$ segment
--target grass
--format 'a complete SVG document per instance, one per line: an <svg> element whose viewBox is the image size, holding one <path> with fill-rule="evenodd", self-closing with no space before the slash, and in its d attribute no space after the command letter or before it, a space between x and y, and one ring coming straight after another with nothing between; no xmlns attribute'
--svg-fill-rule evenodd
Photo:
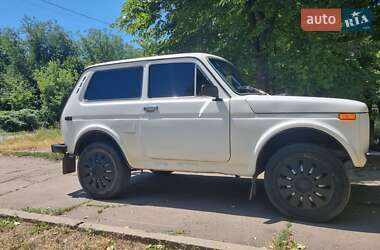
<svg viewBox="0 0 380 250"><path fill-rule="evenodd" d="M61 154L50 152L50 145L63 142L63 139L59 129L40 129L33 132L24 132L10 133L0 132L0 154L5 155L11 155L19 157L33 157L44 158L50 160L61 160L64 155Z"/></svg>
<svg viewBox="0 0 380 250"><path fill-rule="evenodd" d="M174 230L168 231L168 234L175 235L185 235L186 233L186 231L182 229L178 229Z"/></svg>
<svg viewBox="0 0 380 250"><path fill-rule="evenodd" d="M35 208L27 207L22 209L22 211L33 213L44 214L48 215L59 216L69 212L81 206L82 205L87 203L91 201L87 201L69 207L61 208Z"/></svg>
<svg viewBox="0 0 380 250"><path fill-rule="evenodd" d="M5 218L7 219L0 218L0 231L3 230L7 230L12 229L16 226L20 224L20 222L19 222L14 218Z"/></svg>
<svg viewBox="0 0 380 250"><path fill-rule="evenodd" d="M0 218L0 241L1 249L120 249L143 250L149 249L153 250L164 249L172 249L162 244L152 245L136 241L132 241L111 233L95 233L90 230L82 230L58 225L54 225L41 222L36 223L12 218Z"/></svg>
<svg viewBox="0 0 380 250"><path fill-rule="evenodd" d="M94 204L89 203L87 204L86 205L86 206L91 207L96 207L98 208L97 211L98 214L102 214L104 211L105 210L109 208L121 207L124 205L110 205Z"/></svg>
<svg viewBox="0 0 380 250"><path fill-rule="evenodd" d="M33 224L33 226L30 233L33 235L42 233L43 231L47 230L52 226L49 224L44 222L41 222Z"/></svg>
<svg viewBox="0 0 380 250"><path fill-rule="evenodd" d="M161 244L150 244L152 245L148 245L146 248L146 250L168 250L171 249L166 246Z"/></svg>
<svg viewBox="0 0 380 250"><path fill-rule="evenodd" d="M60 160L63 158L63 154L55 153L51 152L47 152L29 151L0 151L0 154L3 155L9 156L26 157L31 157L42 158L50 160Z"/></svg>
<svg viewBox="0 0 380 250"><path fill-rule="evenodd" d="M50 152L50 145L57 143L62 143L63 139L61 133L59 129L40 129L33 132L24 132L10 133L0 134L0 137L3 137L3 139L0 143L0 152L30 151L39 151Z"/></svg>
<svg viewBox="0 0 380 250"><path fill-rule="evenodd" d="M284 229L274 236L271 243L270 249L277 250L301 250L306 248L306 247L298 242L294 239L294 234L291 230L292 223L288 223L285 229Z"/></svg>

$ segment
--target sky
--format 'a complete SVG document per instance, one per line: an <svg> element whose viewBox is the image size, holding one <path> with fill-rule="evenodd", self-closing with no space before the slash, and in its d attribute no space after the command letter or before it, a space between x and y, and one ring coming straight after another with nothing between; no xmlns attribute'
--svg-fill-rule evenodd
<svg viewBox="0 0 380 250"><path fill-rule="evenodd" d="M42 21L51 20L56 20L58 24L62 26L65 30L71 32L75 37L89 29L93 28L102 29L107 29L113 33L122 37L125 42L131 42L132 37L124 32L122 32L115 28L110 28L108 24L113 23L120 14L122 4L127 0L0 0L0 9L1 13L0 18L0 28L9 27L16 28L20 28L22 19L25 16L34 17L38 20ZM90 17L88 18L81 16L59 8L60 7L52 6L55 4L60 6ZM99 20L98 22L89 18L93 18Z"/></svg>

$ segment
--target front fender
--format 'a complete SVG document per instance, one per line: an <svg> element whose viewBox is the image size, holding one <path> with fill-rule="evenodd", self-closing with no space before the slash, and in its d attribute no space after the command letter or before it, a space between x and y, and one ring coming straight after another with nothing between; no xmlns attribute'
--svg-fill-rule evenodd
<svg viewBox="0 0 380 250"><path fill-rule="evenodd" d="M323 132L331 136L335 139L342 145L349 155L354 164L362 165L362 159L359 158L347 139L344 134L328 124L321 121L316 121L310 122L306 120L302 121L289 121L278 124L268 129L259 139L255 145L250 161L249 166L253 171L253 174L256 170L256 166L258 158L262 150L267 143L275 136L289 129L300 128L310 128L318 130Z"/></svg>

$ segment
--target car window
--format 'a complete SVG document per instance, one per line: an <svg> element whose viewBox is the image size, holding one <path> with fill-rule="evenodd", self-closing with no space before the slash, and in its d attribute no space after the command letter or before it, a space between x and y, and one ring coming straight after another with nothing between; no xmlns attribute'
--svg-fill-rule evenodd
<svg viewBox="0 0 380 250"><path fill-rule="evenodd" d="M97 71L93 74L91 78L84 97L87 100L103 100L116 99L137 98L141 97L142 82L143 74L143 67L128 67L130 68L111 69L109 70Z"/></svg>
<svg viewBox="0 0 380 250"><path fill-rule="evenodd" d="M148 93L148 97L152 98L161 97L193 96L194 96L194 87L195 67L195 63L167 63L165 64L154 64L149 67L149 78Z"/></svg>
<svg viewBox="0 0 380 250"><path fill-rule="evenodd" d="M201 91L202 85L208 85L212 84L211 82L197 66L196 79L196 93L198 96L201 95Z"/></svg>

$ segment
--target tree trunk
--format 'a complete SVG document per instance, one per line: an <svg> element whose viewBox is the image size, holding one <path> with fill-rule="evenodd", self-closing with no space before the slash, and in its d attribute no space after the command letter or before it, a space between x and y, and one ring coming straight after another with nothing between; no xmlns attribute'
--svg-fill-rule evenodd
<svg viewBox="0 0 380 250"><path fill-rule="evenodd" d="M270 93L272 92L271 80L269 72L269 66L268 57L265 51L261 48L260 43L260 37L259 39L258 37L254 43L255 58L256 68L256 83L257 87L262 89Z"/></svg>
<svg viewBox="0 0 380 250"><path fill-rule="evenodd" d="M253 56L255 57L256 69L256 86L266 91L267 92L272 93L274 90L272 83L272 79L269 70L269 58L268 51L261 45L267 40L265 39L270 39L270 35L273 27L270 27L257 36L251 38L251 42L253 49ZM257 27L257 23L264 20L266 18L264 13L260 11L256 11L252 10L253 5L254 5L256 0L247 0L245 9L248 11L246 13L248 18L249 24L250 29L255 30ZM274 21L275 15L271 18L271 23L275 22Z"/></svg>

